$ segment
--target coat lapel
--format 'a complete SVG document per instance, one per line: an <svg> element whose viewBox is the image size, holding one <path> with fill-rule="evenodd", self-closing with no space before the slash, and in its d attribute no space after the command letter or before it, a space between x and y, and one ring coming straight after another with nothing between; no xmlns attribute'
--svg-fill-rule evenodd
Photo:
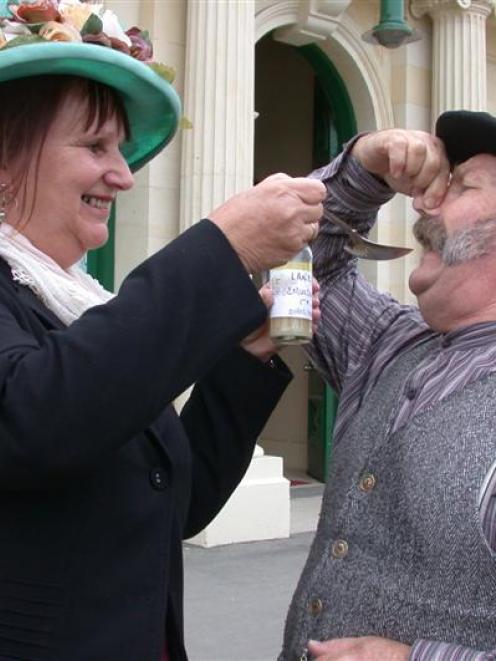
<svg viewBox="0 0 496 661"><path fill-rule="evenodd" d="M11 270L7 262L2 258L0 258L0 278L10 286L13 291L23 304L32 310L45 326L49 329L63 329L66 327L61 320L44 305L29 287L16 283L12 278Z"/></svg>
<svg viewBox="0 0 496 661"><path fill-rule="evenodd" d="M22 285L18 285L16 288L18 295L23 304L29 307L48 328L61 329L66 328L65 324L53 313L46 307L29 287Z"/></svg>

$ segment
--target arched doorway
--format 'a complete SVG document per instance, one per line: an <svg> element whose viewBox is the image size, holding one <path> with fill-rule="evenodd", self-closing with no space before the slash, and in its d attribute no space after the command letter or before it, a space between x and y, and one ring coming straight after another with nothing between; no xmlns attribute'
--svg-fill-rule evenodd
<svg viewBox="0 0 496 661"><path fill-rule="evenodd" d="M284 172L292 176L303 176L326 163L341 150L343 143L356 133L356 123L352 105L344 83L326 55L315 44L297 48L275 41L270 33L257 43L255 54L255 109L258 114L255 124L254 180L258 181L275 172ZM309 366L303 351L296 346L283 349L283 355L296 377L275 411L261 436L261 443L267 453L284 457L285 471L289 477L308 475L325 482L329 461L334 417L337 401L336 396Z"/></svg>

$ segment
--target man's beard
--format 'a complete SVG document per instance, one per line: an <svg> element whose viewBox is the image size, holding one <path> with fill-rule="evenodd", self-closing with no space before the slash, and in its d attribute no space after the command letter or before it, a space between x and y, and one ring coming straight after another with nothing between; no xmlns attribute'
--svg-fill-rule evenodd
<svg viewBox="0 0 496 661"><path fill-rule="evenodd" d="M458 265L480 257L494 253L496 246L496 219L478 221L471 227L458 231L448 237L443 221L438 217L421 216L414 224L413 231L415 237L426 251L434 251L440 254L442 261L448 266Z"/></svg>

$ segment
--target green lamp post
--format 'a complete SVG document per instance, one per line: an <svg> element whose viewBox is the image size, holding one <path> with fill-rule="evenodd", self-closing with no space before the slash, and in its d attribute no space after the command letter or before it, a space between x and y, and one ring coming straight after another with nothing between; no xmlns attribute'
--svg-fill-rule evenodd
<svg viewBox="0 0 496 661"><path fill-rule="evenodd" d="M380 7L380 21L373 28L362 35L362 39L370 43L388 48L396 48L400 46L421 39L420 33L415 29L408 25L404 18L404 0L381 0Z"/></svg>

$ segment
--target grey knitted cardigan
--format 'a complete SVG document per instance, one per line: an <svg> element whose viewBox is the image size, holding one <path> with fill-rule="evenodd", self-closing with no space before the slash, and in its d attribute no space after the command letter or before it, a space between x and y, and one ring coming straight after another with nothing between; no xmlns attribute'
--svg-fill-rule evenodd
<svg viewBox="0 0 496 661"><path fill-rule="evenodd" d="M334 448L330 477L326 489L317 533L289 611L280 661L302 659L308 639L326 640L335 637L377 635L411 644L417 639L444 640L482 649L492 648L496 637L496 559L488 547L481 529L478 507L478 495L486 473L496 456L496 375L492 374L472 383L419 413L404 426L392 433L389 428L401 389L412 368L436 349L438 338L432 337L401 355L385 369L339 444ZM368 470L378 479L374 489L365 492L359 489L360 478ZM331 546L338 540L346 540L348 552L336 558Z"/></svg>

